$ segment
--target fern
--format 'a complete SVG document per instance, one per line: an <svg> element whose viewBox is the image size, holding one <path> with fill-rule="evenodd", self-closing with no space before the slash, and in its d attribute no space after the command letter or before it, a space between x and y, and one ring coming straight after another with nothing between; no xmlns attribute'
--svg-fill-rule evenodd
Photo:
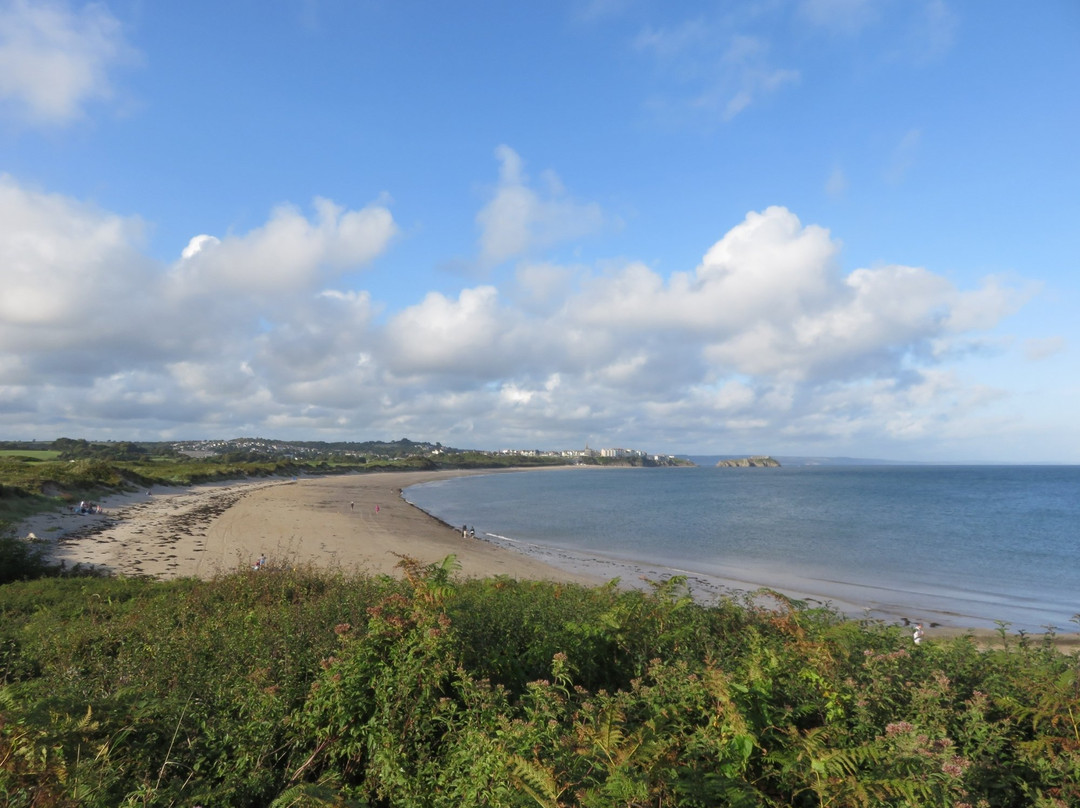
<svg viewBox="0 0 1080 808"><path fill-rule="evenodd" d="M530 796L543 808L559 808L559 798L566 789L558 787L554 773L537 762L527 760L519 755L512 755L510 759L510 769L511 781L516 787Z"/></svg>
<svg viewBox="0 0 1080 808"><path fill-rule="evenodd" d="M358 800L346 798L333 788L327 785L313 784L299 784L289 788L281 794L270 804L270 808L367 808L368 803Z"/></svg>

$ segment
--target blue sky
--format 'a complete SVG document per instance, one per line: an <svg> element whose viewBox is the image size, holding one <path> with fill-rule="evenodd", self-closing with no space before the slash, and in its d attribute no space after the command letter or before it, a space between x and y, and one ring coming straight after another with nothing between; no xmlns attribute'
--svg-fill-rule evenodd
<svg viewBox="0 0 1080 808"><path fill-rule="evenodd" d="M1023 4L937 0L771 0L721 3L588 0L545 3L306 0L165 3L0 1L0 431L5 438L171 439L250 435L311 440L424 439L471 448L621 446L660 452L852 456L941 461L1080 462L1078 408L1080 157L1080 4L1067 0Z"/></svg>

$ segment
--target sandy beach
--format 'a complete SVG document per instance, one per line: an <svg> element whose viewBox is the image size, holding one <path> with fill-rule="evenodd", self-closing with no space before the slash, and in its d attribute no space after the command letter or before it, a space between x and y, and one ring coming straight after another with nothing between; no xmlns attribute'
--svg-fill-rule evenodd
<svg viewBox="0 0 1080 808"><path fill-rule="evenodd" d="M474 473L467 471L377 473L342 476L277 479L165 489L113 496L102 500L103 514L83 514L69 510L40 514L20 524L19 535L31 534L50 544L51 557L68 565L90 565L124 575L146 575L165 580L180 577L209 577L252 567L262 555L270 565L312 564L374 574L393 574L402 555L430 564L455 554L462 575L473 577L504 575L515 578L595 583L597 578L556 568L536 558L469 538L402 500L399 492L408 486L438 478Z"/></svg>
<svg viewBox="0 0 1080 808"><path fill-rule="evenodd" d="M453 554L460 565L459 574L469 577L503 576L598 585L618 577L624 586L643 586L682 571L619 560L580 555L538 545L462 536L461 529L450 527L403 500L400 492L412 485L448 477L491 472L465 471L375 473L292 479L278 478L136 492L101 499L102 514L81 514L69 509L36 515L19 525L19 536L32 534L49 545L51 557L68 565L92 565L120 575L144 575L166 580L181 577L207 577L250 569L262 555L270 566L309 564L371 574L395 574L402 555L430 564ZM696 599L708 603L724 596L768 584L784 592L783 582L710 578L688 573L688 583ZM967 628L963 622L938 614L938 624L928 627L928 637L971 633L987 645L998 641L997 632ZM859 607L823 592L821 599L853 617L863 616ZM1080 646L1075 634L1059 637L1057 645L1068 650ZM888 622L902 622L906 615L886 613L873 615Z"/></svg>

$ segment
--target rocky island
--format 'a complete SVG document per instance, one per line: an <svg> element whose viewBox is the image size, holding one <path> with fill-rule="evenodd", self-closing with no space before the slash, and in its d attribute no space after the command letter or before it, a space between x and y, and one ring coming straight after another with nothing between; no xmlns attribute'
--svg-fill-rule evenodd
<svg viewBox="0 0 1080 808"><path fill-rule="evenodd" d="M748 468L753 467L774 468L778 468L782 465L775 459L768 456L754 456L745 458L720 460L715 467L728 468Z"/></svg>

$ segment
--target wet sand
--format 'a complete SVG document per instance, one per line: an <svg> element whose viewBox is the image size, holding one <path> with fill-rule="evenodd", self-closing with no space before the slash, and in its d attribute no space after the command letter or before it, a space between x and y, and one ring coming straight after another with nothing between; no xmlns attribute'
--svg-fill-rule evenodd
<svg viewBox="0 0 1080 808"><path fill-rule="evenodd" d="M94 565L122 575L145 575L163 579L192 576L205 578L251 568L262 554L271 566L310 564L372 574L394 574L403 555L427 564L455 554L463 577L507 576L513 578L597 584L618 578L623 586L647 587L674 574L685 574L693 597L704 603L753 591L765 585L814 605L828 605L852 617L895 623L923 621L929 638L971 634L983 645L1001 645L997 632L968 621L968 616L944 612L911 614L878 601L871 611L851 592L830 588L826 580L810 594L782 580L763 580L761 571L740 575L738 569L722 578L619 559L606 558L488 536L471 538L402 500L401 491L412 485L452 476L494 472L443 471L372 473L334 477L278 478L119 495L101 501L106 513L88 516L66 510L38 515L20 524L19 535L33 534L47 542L52 556L68 565ZM1055 644L1064 649L1080 648L1080 637L1066 630Z"/></svg>

